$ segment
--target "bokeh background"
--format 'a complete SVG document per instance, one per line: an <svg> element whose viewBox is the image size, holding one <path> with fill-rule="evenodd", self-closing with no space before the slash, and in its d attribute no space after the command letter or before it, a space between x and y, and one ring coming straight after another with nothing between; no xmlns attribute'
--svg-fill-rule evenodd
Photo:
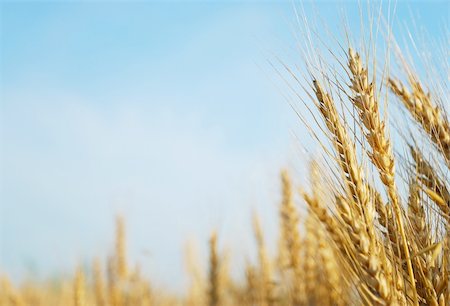
<svg viewBox="0 0 450 306"><path fill-rule="evenodd" d="M183 253L187 241L197 241L200 250L205 247L210 231L217 228L222 247L231 249L233 254L249 254L252 247L250 218L253 210L257 210L273 244L276 236L278 189L278 174L281 167L293 167L301 151L297 143L310 141L280 91L280 79L271 64L281 59L290 64L302 60L296 57L296 8L308 16L320 15L334 31L342 33L342 18L346 17L352 28L359 28L359 2L261 2L257 1L81 2L1 1L0 11L0 269L18 280L28 277L52 277L70 272L75 265L96 256L105 256L112 248L115 214L123 214L127 223L128 251L132 261L140 263L147 274L164 286L183 288ZM393 31L408 29L411 24L402 23L403 19L417 20L430 38L448 28L450 8L446 1L391 2L399 22ZM301 179L302 171L295 173Z"/></svg>

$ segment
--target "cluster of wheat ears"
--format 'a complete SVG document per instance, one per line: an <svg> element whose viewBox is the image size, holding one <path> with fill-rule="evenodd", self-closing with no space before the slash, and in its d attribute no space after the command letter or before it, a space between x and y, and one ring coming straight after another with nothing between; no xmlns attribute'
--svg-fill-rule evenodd
<svg viewBox="0 0 450 306"><path fill-rule="evenodd" d="M257 216L253 221L258 261L248 264L239 281L230 277L224 256L218 248L217 235L212 233L209 243L209 271L201 271L192 265L189 270L192 277L190 288L183 297L156 290L141 274L138 268L130 269L126 259L124 224L120 217L117 221L116 246L114 254L104 262L96 260L91 269L77 269L74 279L52 283L27 283L15 287L6 276L0 279L0 305L64 305L87 306L191 305L195 306L254 305L272 306L296 305L450 305L450 196L448 175L450 168L450 125L446 108L448 104L448 91L446 81L429 80L429 84L424 83L409 63L397 52L400 69L395 77L388 71L389 65L380 65L368 48L342 48L340 57L331 51L329 58L336 60L342 72L326 64L327 57L318 55L317 49L311 47L304 54L307 64L304 81L293 69L286 66L284 71L298 88L290 87L294 92L303 91L298 97L310 110L314 124L305 123L311 134L319 141L323 159L309 162L309 188L295 188L287 170L281 172L281 199L279 207L279 244L274 256L270 255ZM402 110L406 131L388 122L386 110L392 103ZM300 218L299 207L303 205L307 212ZM300 118L305 119L305 114L299 114ZM391 135L395 129L397 137Z"/></svg>

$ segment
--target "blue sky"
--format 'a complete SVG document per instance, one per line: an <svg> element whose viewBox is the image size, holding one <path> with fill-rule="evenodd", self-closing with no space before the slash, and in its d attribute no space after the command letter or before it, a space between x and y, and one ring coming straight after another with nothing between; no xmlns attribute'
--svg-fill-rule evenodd
<svg viewBox="0 0 450 306"><path fill-rule="evenodd" d="M204 248L209 231L218 228L224 247L229 246L236 253L248 254L252 244L250 216L253 206L259 211L268 230L273 232L276 225L276 205L278 198L278 170L294 162L297 150L290 132L299 125L273 81L275 73L267 62L277 56L290 58L295 41L293 33L294 15L291 2L144 2L115 2L1 2L1 67L0 244L0 269L20 279L29 273L41 276L52 275L58 271L69 272L72 266L94 256L103 256L112 249L113 220L115 213L123 213L128 224L130 258L140 262L149 275L164 284L181 284L179 274L183 268L182 253L185 242L193 237ZM400 23L409 19L411 11L432 38L437 37L445 23L448 29L449 7L445 2L398 2L397 17ZM345 7L352 26L359 23L357 2L305 4L306 16L319 12L330 25L339 25L339 9Z"/></svg>

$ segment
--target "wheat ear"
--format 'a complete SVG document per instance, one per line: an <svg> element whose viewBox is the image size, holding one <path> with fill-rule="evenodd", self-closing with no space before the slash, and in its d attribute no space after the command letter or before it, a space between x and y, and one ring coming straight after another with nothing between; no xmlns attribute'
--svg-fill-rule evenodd
<svg viewBox="0 0 450 306"><path fill-rule="evenodd" d="M340 121L339 116L334 103L328 93L326 93L318 81L314 79L313 83L318 103L319 109L333 138L333 143L338 155L338 160L340 167L344 174L344 178L347 186L351 194L351 201L348 201L341 197L337 198L337 206L339 214L346 226L348 234L358 258L357 260L352 260L353 265L362 267L362 274L367 286L370 290L370 297L373 301L377 300L381 303L390 304L393 298L390 286L393 282L389 280L390 274L385 272L386 264L379 259L380 247L375 237L373 220L375 215L374 210L374 206L370 198L367 186L364 182L362 171L357 162L356 157L355 148L350 142L346 130ZM359 291L364 295L364 290ZM355 268L357 273L360 270Z"/></svg>
<svg viewBox="0 0 450 306"><path fill-rule="evenodd" d="M213 232L210 238L209 244L210 248L209 249L209 288L208 293L209 301L209 306L220 306L220 265L218 252L217 245L217 236L216 232Z"/></svg>
<svg viewBox="0 0 450 306"><path fill-rule="evenodd" d="M99 259L95 259L93 263L93 274L94 288L96 305L99 306L105 306L106 304L105 289L105 283L103 277L103 275L101 269L101 263Z"/></svg>
<svg viewBox="0 0 450 306"><path fill-rule="evenodd" d="M280 207L281 227L281 235L283 243L282 247L285 251L288 262L287 264L293 273L293 277L292 281L293 285L292 296L292 303L295 305L304 305L305 291L303 279L303 274L300 255L301 245L301 240L299 232L299 216L293 200L292 183L287 171L283 170L281 173L282 191L282 199Z"/></svg>
<svg viewBox="0 0 450 306"><path fill-rule="evenodd" d="M349 61L348 65L351 72L351 88L355 94L352 100L358 111L361 121L365 128L365 136L372 150L370 153L371 160L378 170L380 175L381 180L387 188L389 198L392 204L396 223L402 242L403 251L406 258L409 277L413 292L414 301L417 306L418 302L414 273L409 251L401 209L398 197L398 193L395 181L395 162L392 150L392 145L385 131L385 124L380 118L375 84L369 80L368 71L363 65L360 56L350 48L349 51Z"/></svg>
<svg viewBox="0 0 450 306"><path fill-rule="evenodd" d="M126 249L125 223L123 216L118 215L116 219L116 250L115 256L117 273L117 277L121 280L126 279L127 275Z"/></svg>
<svg viewBox="0 0 450 306"><path fill-rule="evenodd" d="M259 295L262 301L261 302L262 306L273 306L275 302L274 295L274 283L272 273L272 269L269 260L266 247L265 245L264 236L258 216L255 213L253 216L253 226L255 238L257 245L258 251L259 271L262 285L260 287L261 292Z"/></svg>
<svg viewBox="0 0 450 306"><path fill-rule="evenodd" d="M439 106L434 106L431 100L431 96L429 93L425 93L421 84L414 77L410 76L410 83L412 88L412 92L409 92L407 88L398 80L390 78L388 81L389 86L394 94L401 100L414 119L420 124L430 137L446 160L447 163L450 167L450 125L447 119L443 116L442 111Z"/></svg>
<svg viewBox="0 0 450 306"><path fill-rule="evenodd" d="M85 280L85 277L82 269L78 268L75 276L74 283L74 306L85 306L86 304Z"/></svg>

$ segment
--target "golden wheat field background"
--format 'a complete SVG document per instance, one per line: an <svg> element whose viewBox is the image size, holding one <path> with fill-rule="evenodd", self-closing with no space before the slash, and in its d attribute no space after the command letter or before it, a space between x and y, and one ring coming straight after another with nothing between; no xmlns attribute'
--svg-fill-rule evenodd
<svg viewBox="0 0 450 306"><path fill-rule="evenodd" d="M227 247L226 229L219 224L210 224L207 240L200 240L199 247L206 256L199 256L193 243L183 250L186 284L182 290L160 285L129 253L130 235L126 209L110 210L108 218L115 218L114 241L106 246L107 255L80 259L70 272L51 277L15 277L6 266L0 266L0 305L136 306L164 305L217 306L390 305L450 305L450 141L448 39L449 5L444 2L435 5L446 12L441 32L428 35L420 29L433 16L411 17L416 27L396 27L406 19L405 7L395 2L346 3L339 12L338 31L320 15L326 4L316 7L312 4L294 3L289 7L294 43L290 51L294 59L268 52L265 71L279 97L289 107L297 125L294 129L295 157L281 168L273 189L278 193L273 204L277 212L269 216L277 226L275 232L259 217L267 208L255 204L246 224L253 230L250 255ZM19 66L8 66L10 40L4 39L1 48L5 50L4 80ZM65 240L58 222L50 218L34 222L48 222L52 231L61 231L59 238ZM3 18L12 20L12 3L2 4ZM169 234L149 224L153 231L158 232L153 238L165 242ZM168 176L169 183L173 178L173 191L163 196L170 198L183 184L176 184L176 178ZM187 218L187 211L172 211L173 220ZM87 238L91 229L83 231L80 223L79 239ZM163 37L176 34L162 27ZM133 35L125 26L122 30L126 38ZM243 258L244 265L234 263L235 256ZM1 233L13 240L15 233ZM198 220L206 217L204 212L198 215ZM60 45L67 43L62 35ZM34 3L34 8L47 4ZM168 142L182 141L175 137ZM162 149L155 145L150 151ZM227 211L226 204L219 211ZM12 28L4 27L5 34Z"/></svg>

